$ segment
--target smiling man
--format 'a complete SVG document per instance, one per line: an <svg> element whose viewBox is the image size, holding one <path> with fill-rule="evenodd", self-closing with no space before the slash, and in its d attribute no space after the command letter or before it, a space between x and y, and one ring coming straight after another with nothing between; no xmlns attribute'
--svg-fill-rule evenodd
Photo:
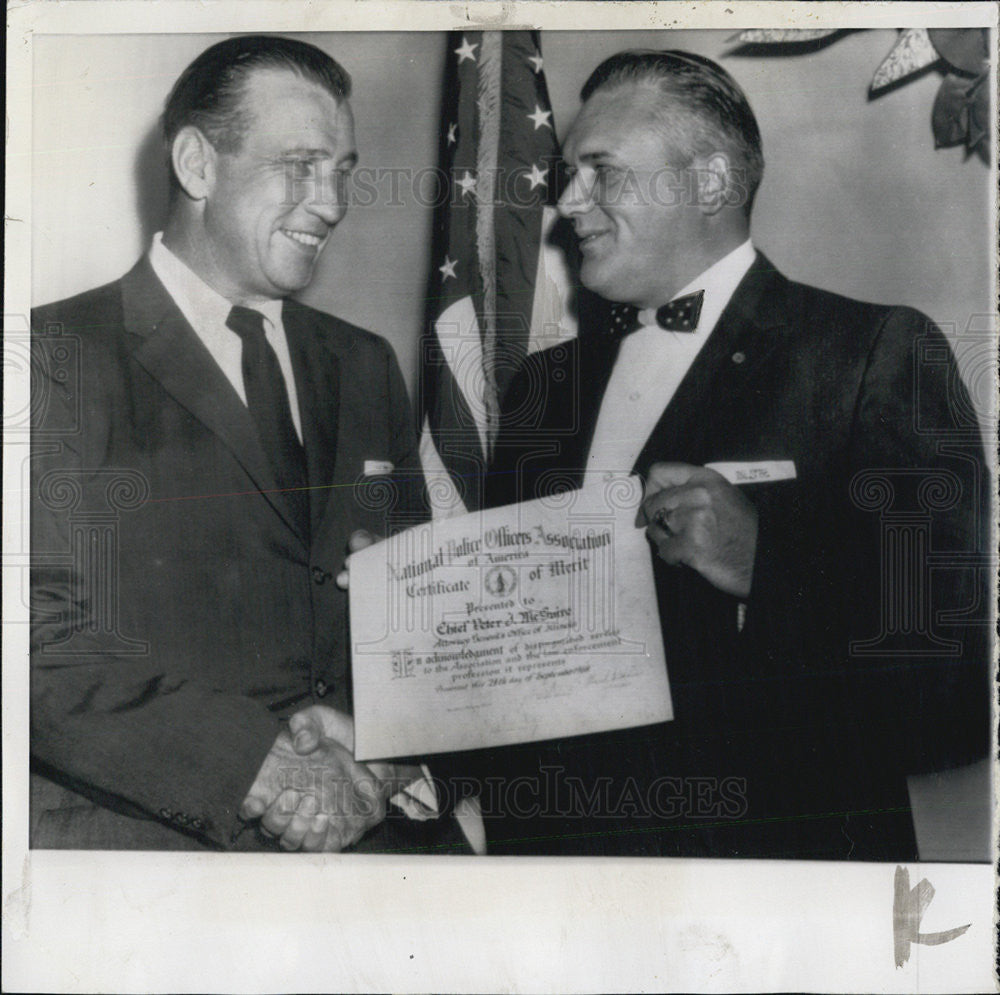
<svg viewBox="0 0 1000 995"><path fill-rule="evenodd" d="M491 852L643 854L903 860L917 857L905 776L983 757L988 743L988 568L989 484L973 410L945 338L924 316L910 309L862 303L787 281L753 246L749 217L764 165L759 127L743 92L721 66L688 52L622 52L598 66L582 90L583 105L563 144L568 181L558 206L579 239L581 283L597 295L576 341L530 356L506 397L489 500L500 505L605 480L605 473L638 472L647 486L639 524L647 528L674 710L671 723L495 753L483 768L521 785L522 806L485 799Z"/></svg>
<svg viewBox="0 0 1000 995"><path fill-rule="evenodd" d="M357 765L351 756L347 599L337 579L361 531L382 534L394 525L387 508L404 524L423 514L422 489L407 396L394 356L383 339L290 298L311 283L320 256L346 211L345 181L357 158L348 74L316 47L275 36L231 38L206 50L179 78L166 102L161 124L172 184L168 221L145 256L120 281L37 310L32 539L32 845L38 847L339 849L358 843L371 848L425 846L441 827L434 821L383 820L393 791L420 784L420 768ZM60 380L56 372L67 343L78 349L81 382Z"/></svg>

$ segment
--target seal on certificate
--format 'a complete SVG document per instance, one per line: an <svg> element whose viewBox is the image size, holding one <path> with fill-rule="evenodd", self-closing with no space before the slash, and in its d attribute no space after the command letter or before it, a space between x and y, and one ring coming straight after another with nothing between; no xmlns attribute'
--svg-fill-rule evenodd
<svg viewBox="0 0 1000 995"><path fill-rule="evenodd" d="M494 596L510 595L517 586L517 574L512 568L505 566L497 566L489 570L485 575L484 586L487 592Z"/></svg>

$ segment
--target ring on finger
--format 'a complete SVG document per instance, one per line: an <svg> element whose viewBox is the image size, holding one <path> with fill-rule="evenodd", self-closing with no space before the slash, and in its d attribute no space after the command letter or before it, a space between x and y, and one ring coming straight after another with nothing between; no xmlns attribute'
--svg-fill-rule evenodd
<svg viewBox="0 0 1000 995"><path fill-rule="evenodd" d="M667 536L672 536L674 533L667 521L670 512L665 508L659 508L654 515L654 520L659 527L665 532Z"/></svg>

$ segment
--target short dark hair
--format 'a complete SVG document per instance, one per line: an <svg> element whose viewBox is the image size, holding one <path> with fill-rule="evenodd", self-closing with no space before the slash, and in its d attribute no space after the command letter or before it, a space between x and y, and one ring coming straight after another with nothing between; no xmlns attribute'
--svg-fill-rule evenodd
<svg viewBox="0 0 1000 995"><path fill-rule="evenodd" d="M350 97L351 77L337 62L318 48L307 43L275 35L245 35L227 39L208 48L187 67L176 82L165 104L161 120L162 136L169 160L174 139L182 128L192 125L200 129L217 150L227 153L239 152L249 121L241 105L248 78L253 71L261 69L287 69L323 87L338 101Z"/></svg>
<svg viewBox="0 0 1000 995"><path fill-rule="evenodd" d="M764 161L760 131L755 117L744 92L726 70L711 60L695 54L676 50L632 50L621 52L607 59L596 68L582 88L580 97L584 102L597 91L627 84L643 84L656 88L669 104L664 104L662 117L672 114L669 131L683 133L687 148L675 150L693 155L722 151L727 152L743 172L746 191L745 210L749 213L763 174ZM686 112L686 120L679 122L675 119L678 105Z"/></svg>

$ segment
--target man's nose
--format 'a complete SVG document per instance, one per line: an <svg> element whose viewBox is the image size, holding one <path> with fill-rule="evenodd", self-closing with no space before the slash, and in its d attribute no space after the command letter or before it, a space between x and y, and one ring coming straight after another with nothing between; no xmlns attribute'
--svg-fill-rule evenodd
<svg viewBox="0 0 1000 995"><path fill-rule="evenodd" d="M303 204L306 210L330 226L336 225L345 216L347 208L346 204L337 199L317 199L305 200Z"/></svg>
<svg viewBox="0 0 1000 995"><path fill-rule="evenodd" d="M578 172L570 178L557 203L557 209L562 217L567 218L586 213L593 208L592 187L586 185Z"/></svg>
<svg viewBox="0 0 1000 995"><path fill-rule="evenodd" d="M336 177L311 187L301 202L304 208L328 225L335 225L343 218L347 210L347 199L345 182L342 178Z"/></svg>

